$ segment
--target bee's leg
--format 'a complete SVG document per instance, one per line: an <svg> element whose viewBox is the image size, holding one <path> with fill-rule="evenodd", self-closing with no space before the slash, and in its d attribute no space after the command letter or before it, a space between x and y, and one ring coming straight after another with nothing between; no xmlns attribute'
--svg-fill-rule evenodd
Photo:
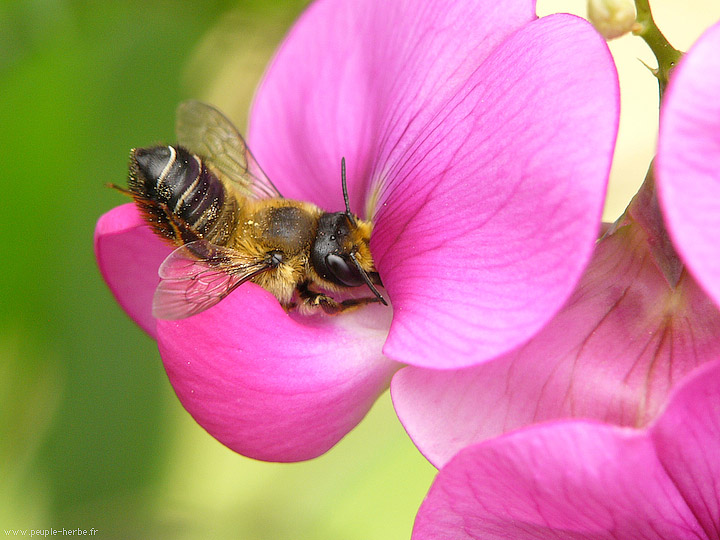
<svg viewBox="0 0 720 540"><path fill-rule="evenodd" d="M325 294L310 290L308 282L301 282L297 287L298 295L301 301L300 304L300 308L312 311L319 307L327 314L334 314L339 313L342 309L341 304Z"/></svg>
<svg viewBox="0 0 720 540"><path fill-rule="evenodd" d="M303 306L310 309L321 308L326 314L333 315L371 303L379 302L379 299L375 297L357 298L347 299L339 302L327 295L310 290L307 281L298 285L297 290Z"/></svg>

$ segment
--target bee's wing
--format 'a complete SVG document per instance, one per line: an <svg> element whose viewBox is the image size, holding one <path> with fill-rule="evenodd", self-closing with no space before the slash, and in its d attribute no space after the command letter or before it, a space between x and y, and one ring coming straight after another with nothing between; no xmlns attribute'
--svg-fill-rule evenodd
<svg viewBox="0 0 720 540"><path fill-rule="evenodd" d="M207 159L228 178L243 196L256 199L277 198L283 197L261 169L238 130L226 116L213 106L197 101L182 102L177 108L176 131L179 144L193 153Z"/></svg>
<svg viewBox="0 0 720 540"><path fill-rule="evenodd" d="M201 239L179 247L168 256L160 267L158 273L161 279L153 298L153 316L160 319L181 319L201 312L213 306L244 282L271 268L266 262L246 257L234 250L217 246Z"/></svg>

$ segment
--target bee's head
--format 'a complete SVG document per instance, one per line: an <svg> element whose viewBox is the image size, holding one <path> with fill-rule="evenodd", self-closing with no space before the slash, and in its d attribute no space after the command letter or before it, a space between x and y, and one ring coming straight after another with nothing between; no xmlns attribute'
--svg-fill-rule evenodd
<svg viewBox="0 0 720 540"><path fill-rule="evenodd" d="M346 287L354 287L366 284L380 301L387 306L387 303L374 285L381 285L380 276L375 269L374 264L369 248L369 243L372 226L371 222L358 219L350 210L346 184L345 161L343 157L342 162L342 183L346 212L326 213L320 216L316 237L311 250L311 262L316 272L322 279L335 285Z"/></svg>

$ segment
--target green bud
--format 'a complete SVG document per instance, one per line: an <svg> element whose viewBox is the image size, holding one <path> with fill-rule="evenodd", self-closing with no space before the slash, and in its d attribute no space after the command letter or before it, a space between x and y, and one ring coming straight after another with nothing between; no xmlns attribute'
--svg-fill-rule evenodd
<svg viewBox="0 0 720 540"><path fill-rule="evenodd" d="M636 12L633 0L588 0L587 8L588 10L588 18L599 33L607 40L615 39L631 31L636 21Z"/></svg>

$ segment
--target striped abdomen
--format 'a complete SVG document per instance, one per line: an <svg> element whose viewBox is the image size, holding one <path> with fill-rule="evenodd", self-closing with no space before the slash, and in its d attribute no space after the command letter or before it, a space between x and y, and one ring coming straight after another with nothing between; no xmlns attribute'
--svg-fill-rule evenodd
<svg viewBox="0 0 720 540"><path fill-rule="evenodd" d="M233 197L228 197L222 182L206 166L201 159L179 146L159 146L137 149L132 152L128 185L139 207L158 234L177 243L187 243L201 237L217 245L224 245L235 225L237 202Z"/></svg>

